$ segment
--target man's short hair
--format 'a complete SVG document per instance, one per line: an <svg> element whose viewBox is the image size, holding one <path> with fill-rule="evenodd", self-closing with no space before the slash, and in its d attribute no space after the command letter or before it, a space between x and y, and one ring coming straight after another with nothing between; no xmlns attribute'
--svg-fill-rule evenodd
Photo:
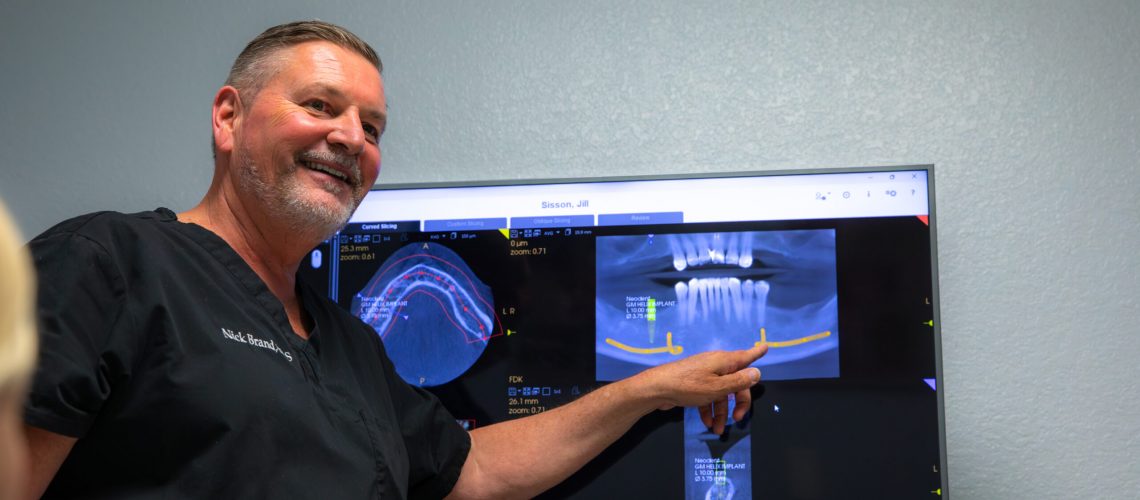
<svg viewBox="0 0 1140 500"><path fill-rule="evenodd" d="M34 307L35 301L31 261L25 248L20 245L21 239L5 207L0 202L0 404L4 404L6 398L15 396L22 397L25 384L36 362L36 341Z"/></svg>
<svg viewBox="0 0 1140 500"><path fill-rule="evenodd" d="M323 41L330 42L360 55L370 62L378 71L382 71L382 62L372 47L350 31L334 24L317 20L291 22L271 27L253 39L236 58L225 83L236 88L244 101L251 101L269 79L273 77L280 68L280 59L275 56L281 50L301 43L313 41Z"/></svg>

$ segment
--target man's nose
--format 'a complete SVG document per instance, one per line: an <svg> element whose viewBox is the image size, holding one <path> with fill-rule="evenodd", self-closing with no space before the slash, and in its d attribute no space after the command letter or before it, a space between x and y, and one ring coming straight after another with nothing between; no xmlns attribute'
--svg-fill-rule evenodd
<svg viewBox="0 0 1140 500"><path fill-rule="evenodd" d="M360 118L356 113L350 112L345 112L337 119L335 128L328 134L328 140L331 144L343 146L350 155L357 155L361 153L366 142L366 138Z"/></svg>

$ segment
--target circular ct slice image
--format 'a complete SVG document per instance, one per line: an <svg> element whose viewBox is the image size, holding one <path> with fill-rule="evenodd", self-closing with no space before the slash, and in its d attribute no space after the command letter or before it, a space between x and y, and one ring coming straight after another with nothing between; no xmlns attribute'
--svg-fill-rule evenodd
<svg viewBox="0 0 1140 500"><path fill-rule="evenodd" d="M447 247L434 243L414 243L401 248L387 259L361 291L353 297L351 311L374 329L380 337L399 375L407 382L416 386L437 386L453 380L468 370L480 357L497 326L490 287L480 281L459 255Z"/></svg>

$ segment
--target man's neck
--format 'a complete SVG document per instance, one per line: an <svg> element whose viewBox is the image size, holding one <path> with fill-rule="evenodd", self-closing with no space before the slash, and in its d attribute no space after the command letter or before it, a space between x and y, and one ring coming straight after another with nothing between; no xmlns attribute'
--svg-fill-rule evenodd
<svg viewBox="0 0 1140 500"><path fill-rule="evenodd" d="M215 191L211 190L198 206L177 215L180 221L198 225L218 235L244 260L282 304L295 334L307 339L312 325L297 296L295 277L300 261L319 241L313 242L281 226L280 221L262 220L259 212L252 212L239 205L234 197L221 196Z"/></svg>

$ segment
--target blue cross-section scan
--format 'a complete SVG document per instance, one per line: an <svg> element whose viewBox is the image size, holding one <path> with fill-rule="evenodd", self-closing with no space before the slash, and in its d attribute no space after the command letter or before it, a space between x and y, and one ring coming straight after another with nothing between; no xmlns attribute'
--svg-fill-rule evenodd
<svg viewBox="0 0 1140 500"><path fill-rule="evenodd" d="M685 485L685 499L690 500L719 500L752 499L751 429L748 420L738 422L731 417L735 408L735 401L730 399L727 410L728 416L724 434L715 435L702 423L698 408L690 407L684 409Z"/></svg>
<svg viewBox="0 0 1140 500"><path fill-rule="evenodd" d="M834 230L813 230L660 234L598 237L596 241L597 271L596 316L596 374L599 381L619 380L653 366L706 351L744 349L763 341L769 345L769 353L757 362L766 380L839 377L839 341Z"/></svg>
<svg viewBox="0 0 1140 500"><path fill-rule="evenodd" d="M401 377L410 384L418 386L436 386L449 382L467 371L481 355L490 337L500 328L494 310L491 289L479 280L458 254L446 247L435 243L415 243L403 247L388 258L361 291L353 297L351 312L375 329Z"/></svg>

